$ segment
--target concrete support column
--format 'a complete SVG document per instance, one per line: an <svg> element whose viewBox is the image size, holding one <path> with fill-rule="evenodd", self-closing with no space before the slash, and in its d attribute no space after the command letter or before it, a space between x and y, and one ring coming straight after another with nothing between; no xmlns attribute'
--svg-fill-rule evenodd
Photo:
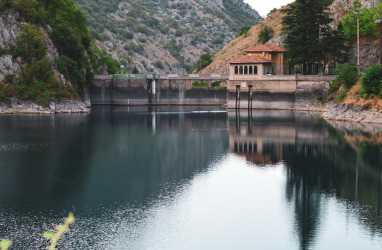
<svg viewBox="0 0 382 250"><path fill-rule="evenodd" d="M157 80L153 79L151 89L152 87L151 91L152 89L152 93L155 97L156 93L156 81Z"/></svg>
<svg viewBox="0 0 382 250"><path fill-rule="evenodd" d="M284 55L285 54L281 53L281 69L280 74L283 75L284 75Z"/></svg>

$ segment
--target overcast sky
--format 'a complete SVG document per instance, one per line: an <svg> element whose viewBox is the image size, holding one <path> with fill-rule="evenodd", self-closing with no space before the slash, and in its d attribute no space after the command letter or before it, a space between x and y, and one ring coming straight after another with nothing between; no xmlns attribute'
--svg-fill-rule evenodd
<svg viewBox="0 0 382 250"><path fill-rule="evenodd" d="M243 0L250 5L259 12L261 16L266 16L269 12L271 10L274 8L279 8L284 5L285 5L294 1L295 0Z"/></svg>

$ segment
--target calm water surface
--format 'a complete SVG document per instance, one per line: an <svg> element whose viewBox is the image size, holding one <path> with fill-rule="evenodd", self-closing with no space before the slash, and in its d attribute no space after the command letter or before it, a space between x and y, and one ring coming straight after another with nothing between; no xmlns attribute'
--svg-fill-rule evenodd
<svg viewBox="0 0 382 250"><path fill-rule="evenodd" d="M53 229L70 211L76 215L76 222L60 242L59 249L382 249L381 183L382 159L381 134L346 129L340 124L330 124L313 114L282 111L227 112L219 108L126 108L94 108L90 115L22 116L0 116L0 237L14 240L14 249L45 249L48 242L41 237L42 232Z"/></svg>

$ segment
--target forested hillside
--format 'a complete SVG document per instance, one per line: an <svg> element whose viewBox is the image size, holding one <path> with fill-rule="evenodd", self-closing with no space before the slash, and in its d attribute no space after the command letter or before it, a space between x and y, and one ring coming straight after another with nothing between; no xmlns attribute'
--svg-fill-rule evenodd
<svg viewBox="0 0 382 250"><path fill-rule="evenodd" d="M87 28L86 19L82 13L71 0L0 0L0 102L7 101L11 97L16 97L23 100L29 100L46 106L50 100L63 98L76 99L83 93L95 73L113 72L118 70L119 65L96 47L92 42Z"/></svg>
<svg viewBox="0 0 382 250"><path fill-rule="evenodd" d="M154 69L160 72L179 72L189 69L190 65L197 61L201 54L208 53L218 50L237 35L243 26L252 26L261 19L258 13L241 0L145 0L141 1L129 0L111 0L107 1L101 0L88 1L84 0L75 0L78 6L82 9L88 20L88 25L93 29L92 36L100 41L99 45L106 49L114 58L122 61L127 65L130 72L135 71L146 72Z"/></svg>

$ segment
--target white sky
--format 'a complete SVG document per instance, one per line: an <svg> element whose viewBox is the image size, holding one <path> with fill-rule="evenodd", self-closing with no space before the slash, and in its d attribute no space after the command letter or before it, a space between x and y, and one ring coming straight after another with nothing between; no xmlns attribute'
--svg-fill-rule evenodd
<svg viewBox="0 0 382 250"><path fill-rule="evenodd" d="M271 10L274 8L278 8L294 1L295 0L244 0L244 2L245 2L252 6L252 7L258 11L261 16L266 16L269 12Z"/></svg>

